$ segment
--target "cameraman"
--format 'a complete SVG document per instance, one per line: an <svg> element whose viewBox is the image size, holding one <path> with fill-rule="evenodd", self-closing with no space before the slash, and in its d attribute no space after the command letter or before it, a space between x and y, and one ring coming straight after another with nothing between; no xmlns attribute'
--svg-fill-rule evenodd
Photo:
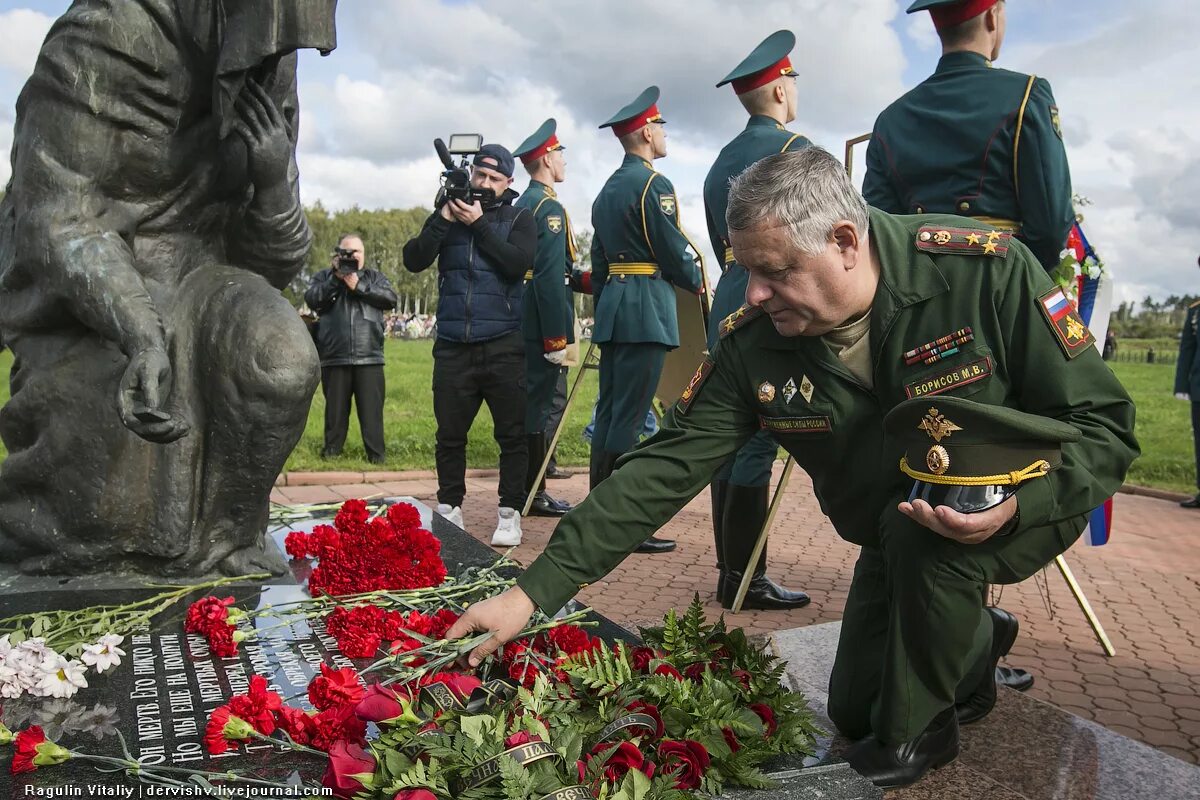
<svg viewBox="0 0 1200 800"><path fill-rule="evenodd" d="M482 402L486 402L493 419L495 438L500 448L499 511L493 546L514 546L521 541L519 509L523 507L528 454L524 431L526 400L523 334L520 329L523 276L533 263L537 238L533 215L511 204L518 194L511 189L514 161L510 152L498 144L486 144L474 155L470 186L491 195L471 203L439 196L439 209L427 219L419 235L405 244L403 251L405 268L414 273L424 271L438 258L437 338L434 347L433 399L437 425L436 444L439 513L463 528L461 507L464 499L467 435Z"/></svg>
<svg viewBox="0 0 1200 800"><path fill-rule="evenodd" d="M383 405L385 393L384 360L384 313L397 307L397 295L383 273L364 268L364 244L358 234L346 234L341 239L331 267L316 274L305 293L305 303L318 315L316 343L322 369L322 386L326 404L323 458L340 456L347 435L351 400L353 394L368 461L377 465L385 461L385 442L383 424Z"/></svg>

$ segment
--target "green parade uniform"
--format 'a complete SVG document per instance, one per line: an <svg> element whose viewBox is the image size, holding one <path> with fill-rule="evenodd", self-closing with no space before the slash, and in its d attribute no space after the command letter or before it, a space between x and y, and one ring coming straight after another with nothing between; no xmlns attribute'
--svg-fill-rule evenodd
<svg viewBox="0 0 1200 800"><path fill-rule="evenodd" d="M863 194L869 204L894 214L942 213L974 217L997 228L1017 234L1048 271L1056 269L1074 218L1070 175L1057 106L1048 80L996 67L981 53L959 51L943 54L933 75L891 104L877 117L867 150ZM909 13L940 5L958 6L957 0L924 0L911 6Z"/></svg>
<svg viewBox="0 0 1200 800"><path fill-rule="evenodd" d="M757 539L768 515L771 471L779 445L767 431L757 433L715 476L711 486L715 549L718 562L718 600L725 608L731 608ZM812 144L808 138L790 131L774 118L751 114L744 130L722 149L704 181L704 197L707 227L712 247L723 270L713 296L707 338L710 353L717 345L719 324L744 303L749 273L733 259L725 217L730 180L758 160L776 153L802 149ZM778 31L767 38L716 86L731 84L739 96L783 76L796 77L788 57L796 41L791 31ZM785 590L766 577L767 551L765 547L753 569L754 577L742 605L745 609L798 608L811 601L805 593Z"/></svg>
<svg viewBox="0 0 1200 800"><path fill-rule="evenodd" d="M1174 390L1177 395L1186 395L1190 400L1194 450L1196 466L1196 484L1199 492L1192 498L1182 501L1181 505L1186 508L1200 508L1200 300L1189 306L1181 334L1179 355L1177 365Z"/></svg>
<svg viewBox="0 0 1200 800"><path fill-rule="evenodd" d="M544 354L566 350L568 344L574 341L574 317L572 303L563 304L564 286L570 280L577 256L570 221L553 188L532 179L529 187L514 204L529 210L534 217L538 236L533 267L525 274L521 327L525 344L527 399L525 427L529 458L526 484L536 497L530 507L530 515L562 516L571 506L546 494L544 478L536 482L545 458L547 445L546 428L561 368L547 359ZM564 149L556 136L556 120L548 119L513 152L526 166L554 151Z"/></svg>
<svg viewBox="0 0 1200 800"><path fill-rule="evenodd" d="M829 713L839 730L851 739L870 736L890 745L912 741L972 687L988 657L993 623L982 606L985 585L1017 583L1035 573L1077 539L1090 511L1115 492L1139 450L1133 433L1134 404L1095 349L1092 336L1027 248L1008 235L960 218L936 216L902 217L871 209L869 237L881 272L869 319L867 378L856 377L822 337L783 337L757 308L745 307L723 323L722 339L663 422L661 432L621 461L619 470L560 523L544 552L517 581L541 609L554 612L580 589L610 572L645 536L672 518L759 429L770 430L812 478L815 494L840 536L862 547L842 621L842 633L830 686ZM971 546L942 537L900 513L896 505L907 498L914 481L897 468L905 446L884 434L887 411L912 398L928 399L934 408L943 394L1015 409L1074 425L1082 437L1062 445L1062 465L1018 490L1018 520L1008 533Z"/></svg>
<svg viewBox="0 0 1200 800"><path fill-rule="evenodd" d="M601 349L600 382L592 449L591 486L595 487L611 473L617 458L634 447L657 387L667 351L679 346L675 285L696 293L702 291L702 259L681 228L677 198L673 184L639 156L627 154L616 172L606 182L593 203L592 214L594 233L591 250L592 287L596 307L592 341ZM618 137L664 121L657 110L658 87L651 87L600 127L612 127Z"/></svg>

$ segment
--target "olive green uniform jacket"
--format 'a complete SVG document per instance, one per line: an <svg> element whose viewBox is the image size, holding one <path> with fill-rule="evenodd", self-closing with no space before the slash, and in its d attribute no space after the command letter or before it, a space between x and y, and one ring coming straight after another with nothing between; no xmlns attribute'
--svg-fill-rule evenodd
<svg viewBox="0 0 1200 800"><path fill-rule="evenodd" d="M553 613L583 587L607 574L704 487L720 465L759 430L770 430L810 476L820 505L842 537L863 547L847 606L829 706L837 727L850 736L873 734L890 744L911 740L960 695L990 643L990 628L981 606L985 584L1021 582L1066 549L1083 530L1086 514L1116 492L1137 452L1133 402L1096 351L1091 335L1048 312L1056 288L1028 250L1008 236L954 217L895 217L872 208L869 236L882 268L870 328L874 387L859 384L819 337L782 337L767 318L750 309L726 322L724 338L664 420L660 432L621 460L610 478L561 521L547 547L517 582L541 609ZM918 525L896 510L913 483L898 468L903 447L884 437L883 420L890 408L911 397L928 396L932 408L944 392L1062 420L1080 428L1082 440L1063 446L1063 466L1023 486L1017 493L1020 518L1012 533L974 546L958 544ZM940 362L906 367L904 353L967 327L974 339Z"/></svg>
<svg viewBox="0 0 1200 800"><path fill-rule="evenodd" d="M870 204L885 211L900 214L939 213L975 217L1004 229L1019 230L1019 236L1048 271L1057 267L1074 217L1070 176L1056 102L1049 83L1043 78L993 67L984 56L969 51L943 54L933 75L894 102L878 116L869 145L862 193Z"/></svg>

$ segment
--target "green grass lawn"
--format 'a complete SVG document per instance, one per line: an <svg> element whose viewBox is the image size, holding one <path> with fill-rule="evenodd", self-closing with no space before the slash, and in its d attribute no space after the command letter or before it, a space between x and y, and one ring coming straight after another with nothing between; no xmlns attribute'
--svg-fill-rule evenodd
<svg viewBox="0 0 1200 800"><path fill-rule="evenodd" d="M379 467L366 462L357 421L352 416L346 450L340 458L325 461L318 456L323 444L324 401L319 391L313 401L305 433L286 466L289 471L327 470L432 469L434 464L434 429L431 386L432 366L432 342L390 340L387 344L385 428L389 460ZM1132 466L1128 479L1132 483L1189 493L1195 490L1189 404L1172 398L1173 366L1116 363L1113 369L1137 403L1137 431L1144 455ZM597 374L592 372L585 376L559 443L559 464L587 465L589 448L580 433L588 422L597 391ZM493 439L490 417L484 408L476 419L470 435L468 463L471 467L494 467L498 462L498 447ZM0 354L0 369L7 373L13 356L6 351ZM0 385L0 403L8 399L8 385ZM578 371L573 368L568 381L573 382Z"/></svg>

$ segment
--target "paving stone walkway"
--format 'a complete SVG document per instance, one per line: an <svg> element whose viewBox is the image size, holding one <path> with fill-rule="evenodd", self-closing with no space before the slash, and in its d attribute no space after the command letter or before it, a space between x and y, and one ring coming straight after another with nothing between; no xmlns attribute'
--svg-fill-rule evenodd
<svg viewBox="0 0 1200 800"><path fill-rule="evenodd" d="M1057 570L1003 590L999 604L1018 615L1023 629L1007 663L1031 669L1038 678L1031 694L1186 761L1200 765L1200 512L1185 510L1166 500L1122 494L1115 501L1112 543L1096 549L1078 542L1066 557L1117 650L1116 658L1106 658ZM819 508L806 476L796 471L784 496L769 547L769 575L787 586L807 590L814 600L807 608L791 612L745 612L727 617L730 623L759 634L841 619L857 549L839 538ZM715 600L715 568L708 495L705 491L673 519L660 534L680 542L674 554L633 556L610 575L582 592L581 599L626 627L658 622L669 607L684 608L698 592L713 616L721 611ZM289 474L286 485L277 487L272 499L285 503L312 503L375 495L408 495L435 506L436 482L432 475L381 475L364 484L362 473ZM487 543L495 526L496 476L479 470L467 479L466 530ZM544 548L554 525L552 518L523 519L524 542L512 555L526 565ZM549 482L552 495L574 503L587 495L587 476Z"/></svg>

